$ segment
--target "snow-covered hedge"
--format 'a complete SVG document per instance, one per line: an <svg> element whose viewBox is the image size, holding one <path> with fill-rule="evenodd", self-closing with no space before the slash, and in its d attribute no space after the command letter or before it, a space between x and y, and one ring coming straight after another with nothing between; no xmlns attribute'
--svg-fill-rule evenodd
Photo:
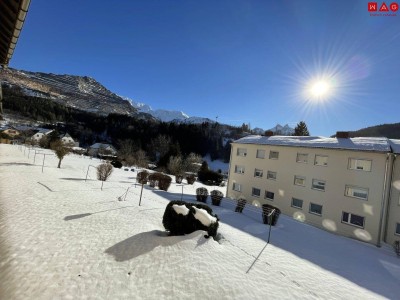
<svg viewBox="0 0 400 300"><path fill-rule="evenodd" d="M206 203L208 195L208 190L206 188L202 187L196 189L196 200L202 202Z"/></svg>
<svg viewBox="0 0 400 300"><path fill-rule="evenodd" d="M193 203L189 203L177 200L178 201L171 201L167 206L163 218L163 225L170 235L182 235L191 233L197 230L203 230L208 232L208 236L216 237L219 224L218 216L214 214L211 208L203 204Z"/></svg>

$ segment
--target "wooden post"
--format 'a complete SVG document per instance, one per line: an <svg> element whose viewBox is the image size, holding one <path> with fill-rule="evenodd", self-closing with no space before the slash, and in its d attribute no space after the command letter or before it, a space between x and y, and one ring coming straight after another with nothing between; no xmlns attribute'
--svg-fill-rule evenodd
<svg viewBox="0 0 400 300"><path fill-rule="evenodd" d="M141 192L140 197L139 206L141 206L141 202L143 190L144 183L142 183Z"/></svg>

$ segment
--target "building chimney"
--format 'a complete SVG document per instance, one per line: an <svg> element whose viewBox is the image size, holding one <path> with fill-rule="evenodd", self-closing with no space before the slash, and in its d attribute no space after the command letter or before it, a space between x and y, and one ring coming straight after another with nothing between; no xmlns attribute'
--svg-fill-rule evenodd
<svg viewBox="0 0 400 300"><path fill-rule="evenodd" d="M265 136L269 137L274 135L273 131L269 130L268 130L266 131L265 132Z"/></svg>
<svg viewBox="0 0 400 300"><path fill-rule="evenodd" d="M336 138L350 138L350 132L346 131L337 131L336 136Z"/></svg>

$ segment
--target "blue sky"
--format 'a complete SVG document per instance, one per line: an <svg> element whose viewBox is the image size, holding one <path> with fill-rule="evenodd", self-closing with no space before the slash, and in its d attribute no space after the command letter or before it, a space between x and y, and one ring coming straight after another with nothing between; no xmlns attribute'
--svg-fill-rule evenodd
<svg viewBox="0 0 400 300"><path fill-rule="evenodd" d="M302 119L306 122L311 134L329 136L340 130L354 130L378 124L400 122L400 11L394 16L371 16L367 9L367 1L328 0L256 1L220 0L216 1L164 0L120 1L33 0L25 24L10 66L22 70L91 76L113 92L150 105L155 109L160 108L183 111L189 115L216 118L221 122L236 125L249 122L251 127L271 128L277 123L294 125ZM312 82L321 79L329 83L331 92L323 99L315 99L307 93Z"/></svg>

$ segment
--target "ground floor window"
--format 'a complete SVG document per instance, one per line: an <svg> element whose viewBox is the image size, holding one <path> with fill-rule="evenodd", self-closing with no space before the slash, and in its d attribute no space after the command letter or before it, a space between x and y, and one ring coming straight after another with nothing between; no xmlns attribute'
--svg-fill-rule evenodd
<svg viewBox="0 0 400 300"><path fill-rule="evenodd" d="M395 234L400 235L400 223L397 223L396 226Z"/></svg>
<svg viewBox="0 0 400 300"><path fill-rule="evenodd" d="M364 225L365 217L364 217L354 214L346 212L343 212L342 215L342 222L348 224L363 228L364 228Z"/></svg>
<svg viewBox="0 0 400 300"><path fill-rule="evenodd" d="M322 215L322 205L311 203L310 204L309 212L313 214L320 215Z"/></svg>
<svg viewBox="0 0 400 300"><path fill-rule="evenodd" d="M259 197L260 197L260 189L256 188L253 187L252 190L252 196Z"/></svg>
<svg viewBox="0 0 400 300"><path fill-rule="evenodd" d="M265 198L270 200L274 200L274 192L266 191L265 192Z"/></svg>
<svg viewBox="0 0 400 300"><path fill-rule="evenodd" d="M296 198L292 198L292 201L291 206L297 208L302 209L303 204L303 200L298 199Z"/></svg>

